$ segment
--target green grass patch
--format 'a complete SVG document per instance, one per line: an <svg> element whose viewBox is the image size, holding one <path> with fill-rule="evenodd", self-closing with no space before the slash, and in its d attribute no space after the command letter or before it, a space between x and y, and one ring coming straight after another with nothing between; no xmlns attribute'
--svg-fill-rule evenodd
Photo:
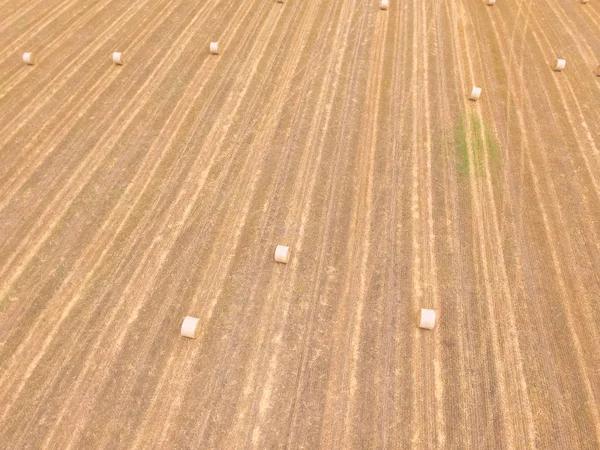
<svg viewBox="0 0 600 450"><path fill-rule="evenodd" d="M487 150L488 156L488 162L492 171L501 166L501 161L499 147L499 143L491 131L475 113L468 116L464 116L455 129L454 134L457 164L457 170L460 176L468 176L471 166L476 176L483 176L485 172L485 153ZM471 149L471 155L469 151L469 146Z"/></svg>

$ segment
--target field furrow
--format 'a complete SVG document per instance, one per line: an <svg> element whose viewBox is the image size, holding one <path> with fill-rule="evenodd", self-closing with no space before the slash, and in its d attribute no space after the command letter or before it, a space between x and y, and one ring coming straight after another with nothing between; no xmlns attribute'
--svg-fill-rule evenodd
<svg viewBox="0 0 600 450"><path fill-rule="evenodd" d="M392 0L385 11L378 0L211 0L99 0L0 0L0 448L245 448L600 449L600 77L593 74L600 61L600 0L499 0L491 7L482 0ZM185 315L199 317L199 334L193 341L179 335ZM438 322L432 331L418 328L419 308L436 309ZM285 265L272 258L277 244L291 247L291 260ZM20 55L29 50L38 56L35 65L24 65ZM117 66L109 59L112 51L123 51L125 64ZM550 69L556 57L568 61L562 73ZM477 102L468 99L473 85L484 89ZM209 42L219 41L220 54L210 55Z"/></svg>

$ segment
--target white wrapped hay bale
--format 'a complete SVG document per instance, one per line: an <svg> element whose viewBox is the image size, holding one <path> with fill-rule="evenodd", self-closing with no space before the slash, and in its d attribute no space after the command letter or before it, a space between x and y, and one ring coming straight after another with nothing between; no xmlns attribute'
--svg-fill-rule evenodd
<svg viewBox="0 0 600 450"><path fill-rule="evenodd" d="M496 0L486 0L486 4L489 6L494 5Z"/></svg>
<svg viewBox="0 0 600 450"><path fill-rule="evenodd" d="M434 328L436 319L436 314L435 310L421 308L420 313L419 328L428 329L430 330Z"/></svg>
<svg viewBox="0 0 600 450"><path fill-rule="evenodd" d="M199 330L198 323L199 325L199 318L192 317L190 316L186 316L183 321L181 328L181 336L195 339Z"/></svg>
<svg viewBox="0 0 600 450"><path fill-rule="evenodd" d="M23 62L29 65L33 65L35 64L35 60L34 55L32 52L25 52L24 54L23 52L22 58Z"/></svg>
<svg viewBox="0 0 600 450"><path fill-rule="evenodd" d="M121 52L114 52L111 54L111 58L113 62L117 65L123 65L124 61L124 60L123 56Z"/></svg>
<svg viewBox="0 0 600 450"><path fill-rule="evenodd" d="M561 71L565 69L566 65L566 60L562 59L556 59L553 63L552 67L554 71Z"/></svg>
<svg viewBox="0 0 600 450"><path fill-rule="evenodd" d="M473 86L471 93L469 97L469 100L475 101L479 99L482 91L482 88L475 86Z"/></svg>
<svg viewBox="0 0 600 450"><path fill-rule="evenodd" d="M289 247L281 245L277 245L275 252L274 258L276 262L287 264L289 260L290 255L290 251Z"/></svg>
<svg viewBox="0 0 600 450"><path fill-rule="evenodd" d="M381 10L387 10L389 6L389 0L381 0L380 7Z"/></svg>
<svg viewBox="0 0 600 450"><path fill-rule="evenodd" d="M216 55L220 54L219 53L218 42L211 42L210 45L210 53Z"/></svg>

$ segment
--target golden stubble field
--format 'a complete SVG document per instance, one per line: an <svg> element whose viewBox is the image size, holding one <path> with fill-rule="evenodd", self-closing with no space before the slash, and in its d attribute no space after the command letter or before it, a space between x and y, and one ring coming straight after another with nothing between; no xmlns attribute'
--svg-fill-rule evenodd
<svg viewBox="0 0 600 450"><path fill-rule="evenodd" d="M381 11L376 0L208 0L0 0L0 448L248 448L597 449L600 445L600 80L593 72L600 61L600 0L499 0L492 8L477 0L391 0L389 10ZM195 340L180 338L179 327L185 314L200 317L200 336ZM415 327L420 307L436 308L439 319L433 332ZM275 244L290 245L293 257L287 266L272 261ZM24 51L36 52L38 63L28 67L20 59ZM123 51L125 64L117 67L109 60L111 51ZM549 69L555 57L568 60L563 73ZM484 88L478 102L467 100L473 84ZM208 43L219 40L221 55L209 55Z"/></svg>

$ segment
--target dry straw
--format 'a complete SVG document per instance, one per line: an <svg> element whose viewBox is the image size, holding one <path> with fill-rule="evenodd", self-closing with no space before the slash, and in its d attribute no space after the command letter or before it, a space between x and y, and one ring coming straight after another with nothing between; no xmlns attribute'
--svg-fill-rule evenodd
<svg viewBox="0 0 600 450"><path fill-rule="evenodd" d="M276 262L287 264L289 260L290 255L290 251L289 247L281 245L277 245L275 252L274 258Z"/></svg>
<svg viewBox="0 0 600 450"><path fill-rule="evenodd" d="M114 52L111 54L111 58L113 62L117 65L121 65L124 63L124 59L123 56L121 52Z"/></svg>
<svg viewBox="0 0 600 450"><path fill-rule="evenodd" d="M31 65L35 64L35 60L34 56L32 52L24 52L22 56L23 62L29 65Z"/></svg>
<svg viewBox="0 0 600 450"><path fill-rule="evenodd" d="M181 328L181 336L196 339L198 330L199 319L191 316L186 316L183 321Z"/></svg>
<svg viewBox="0 0 600 450"><path fill-rule="evenodd" d="M471 93L469 97L469 100L475 101L478 100L481 94L482 90L482 88L475 86L473 86Z"/></svg>
<svg viewBox="0 0 600 450"><path fill-rule="evenodd" d="M435 325L436 318L436 314L435 310L427 309L421 309L420 314L419 327L425 329L433 329Z"/></svg>
<svg viewBox="0 0 600 450"><path fill-rule="evenodd" d="M566 60L562 59L556 59L554 62L552 67L554 71L562 71L566 66Z"/></svg>

